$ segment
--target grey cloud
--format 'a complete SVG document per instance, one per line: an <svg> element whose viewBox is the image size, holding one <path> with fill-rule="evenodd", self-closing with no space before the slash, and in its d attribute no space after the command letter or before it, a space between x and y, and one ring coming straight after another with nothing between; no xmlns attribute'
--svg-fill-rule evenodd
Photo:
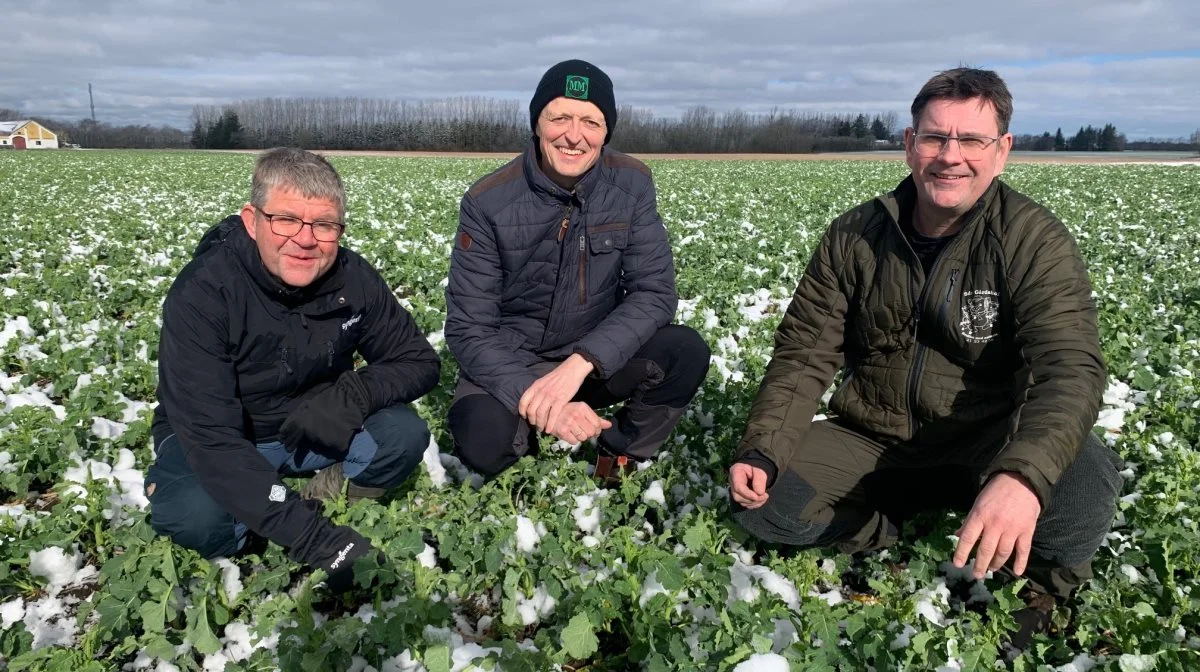
<svg viewBox="0 0 1200 672"><path fill-rule="evenodd" d="M1015 131L1026 132L1112 121L1127 133L1170 136L1190 133L1200 122L1192 110L1200 109L1200 3L1189 0L1035 2L1020 0L986 7L938 0L932 2L755 0L731 3L726 0L618 0L564 7L524 0L493 7L457 0L420 4L376 2L185 2L181 0L37 1L7 13L9 32L0 44L0 105L46 116L77 118L87 115L87 82L94 83L99 117L115 123L165 123L186 128L193 105L261 97L338 95L413 98L483 95L525 101L545 68L561 58L586 57L613 76L619 103L652 108L658 114L675 115L694 105L759 112L778 107L830 112L896 112L902 120L916 89L934 72L963 63L995 68L1007 79L1016 99ZM51 29L26 27L49 16ZM1155 58L1171 51L1191 53L1191 57ZM1128 60L1090 62L1114 53Z"/></svg>

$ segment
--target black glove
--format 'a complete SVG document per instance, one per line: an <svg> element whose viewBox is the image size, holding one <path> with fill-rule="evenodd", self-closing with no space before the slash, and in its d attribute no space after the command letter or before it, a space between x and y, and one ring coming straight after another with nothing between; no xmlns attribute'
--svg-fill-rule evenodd
<svg viewBox="0 0 1200 672"><path fill-rule="evenodd" d="M303 398L286 418L280 429L280 438L288 450L309 449L326 454L343 455L348 451L350 442L356 432L360 430L370 410L368 391L355 371L349 371L342 374L334 384Z"/></svg>
<svg viewBox="0 0 1200 672"><path fill-rule="evenodd" d="M354 568L358 559L369 554L377 565L381 561L378 551L372 547L368 541L354 532L348 543L326 562L318 566L326 572L327 576L325 583L331 592L338 594L347 592L355 586L355 577Z"/></svg>

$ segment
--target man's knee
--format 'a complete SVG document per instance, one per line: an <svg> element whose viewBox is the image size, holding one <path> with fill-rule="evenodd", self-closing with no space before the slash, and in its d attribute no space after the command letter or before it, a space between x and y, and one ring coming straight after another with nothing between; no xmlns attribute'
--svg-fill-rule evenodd
<svg viewBox="0 0 1200 672"><path fill-rule="evenodd" d="M514 445L520 422L501 402L487 394L472 394L455 401L449 410L448 419L449 430L454 440L455 452L468 467L487 477L495 476L516 462L519 455Z"/></svg>
<svg viewBox="0 0 1200 672"><path fill-rule="evenodd" d="M395 405L375 412L364 421L364 429L377 446L375 454L365 468L350 480L360 485L371 487L391 488L403 482L416 468L430 442L430 433L427 423L408 405Z"/></svg>
<svg viewBox="0 0 1200 672"><path fill-rule="evenodd" d="M755 509L747 509L733 503L732 519L747 532L762 541L800 547L812 547L820 544L828 528L827 524L791 516L774 503L775 499L769 499L766 503Z"/></svg>
<svg viewBox="0 0 1200 672"><path fill-rule="evenodd" d="M647 403L654 405L666 405L678 408L686 406L703 383L710 364L712 350L697 331L685 325L667 325L658 331L641 351L635 357L652 361L661 374L661 378L648 384Z"/></svg>
<svg viewBox="0 0 1200 672"><path fill-rule="evenodd" d="M783 470L769 492L768 500L758 508L748 509L733 503L732 517L741 527L754 536L768 542L804 547L816 546L825 542L829 528L828 521L820 521L807 510L817 491L804 478L789 470Z"/></svg>
<svg viewBox="0 0 1200 672"><path fill-rule="evenodd" d="M1063 567L1081 566L1089 561L1099 547L1114 520L1123 480L1119 473L1122 464L1120 458L1094 436L1089 434L1077 457L1063 473L1051 491L1050 503L1038 524L1034 538L1034 552Z"/></svg>
<svg viewBox="0 0 1200 672"><path fill-rule="evenodd" d="M194 476L170 481L156 481L153 465L147 473L146 488L150 505L150 525L157 533L167 537L180 546L194 550L205 558L226 557L236 554L244 542L245 532L238 529L232 516L220 508L202 487Z"/></svg>

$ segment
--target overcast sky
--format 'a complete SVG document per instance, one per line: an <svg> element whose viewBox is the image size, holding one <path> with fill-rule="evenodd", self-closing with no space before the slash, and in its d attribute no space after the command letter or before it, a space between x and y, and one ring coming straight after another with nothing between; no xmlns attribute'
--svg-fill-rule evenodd
<svg viewBox="0 0 1200 672"><path fill-rule="evenodd" d="M1039 132L1060 127L1069 135L1081 125L1113 123L1131 138L1187 136L1200 127L1200 1L1191 0L1033 2L1025 0L980 3L873 0L686 0L609 0L605 2L382 2L118 0L15 1L0 16L0 106L52 118L76 119L88 116L88 82L94 86L97 119L117 124L142 123L190 128L192 106L251 98L298 96L358 96L419 99L477 95L528 101L541 73L556 61L581 57L603 68L614 80L618 105L632 104L671 117L694 105L759 112L779 107L836 112L895 112L902 123L916 90L936 71L964 63L996 70L1007 80L1015 100L1013 132Z"/></svg>

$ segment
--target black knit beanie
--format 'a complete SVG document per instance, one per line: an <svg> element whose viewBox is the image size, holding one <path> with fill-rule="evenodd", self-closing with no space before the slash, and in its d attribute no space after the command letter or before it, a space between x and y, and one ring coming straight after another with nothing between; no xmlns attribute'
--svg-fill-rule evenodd
<svg viewBox="0 0 1200 672"><path fill-rule="evenodd" d="M536 135L538 117L547 104L558 97L564 97L591 102L599 108L605 119L607 130L605 140L606 145L610 139L617 122L617 111L611 80L603 71L588 62L580 60L567 60L552 66L541 79L529 104L531 128Z"/></svg>

